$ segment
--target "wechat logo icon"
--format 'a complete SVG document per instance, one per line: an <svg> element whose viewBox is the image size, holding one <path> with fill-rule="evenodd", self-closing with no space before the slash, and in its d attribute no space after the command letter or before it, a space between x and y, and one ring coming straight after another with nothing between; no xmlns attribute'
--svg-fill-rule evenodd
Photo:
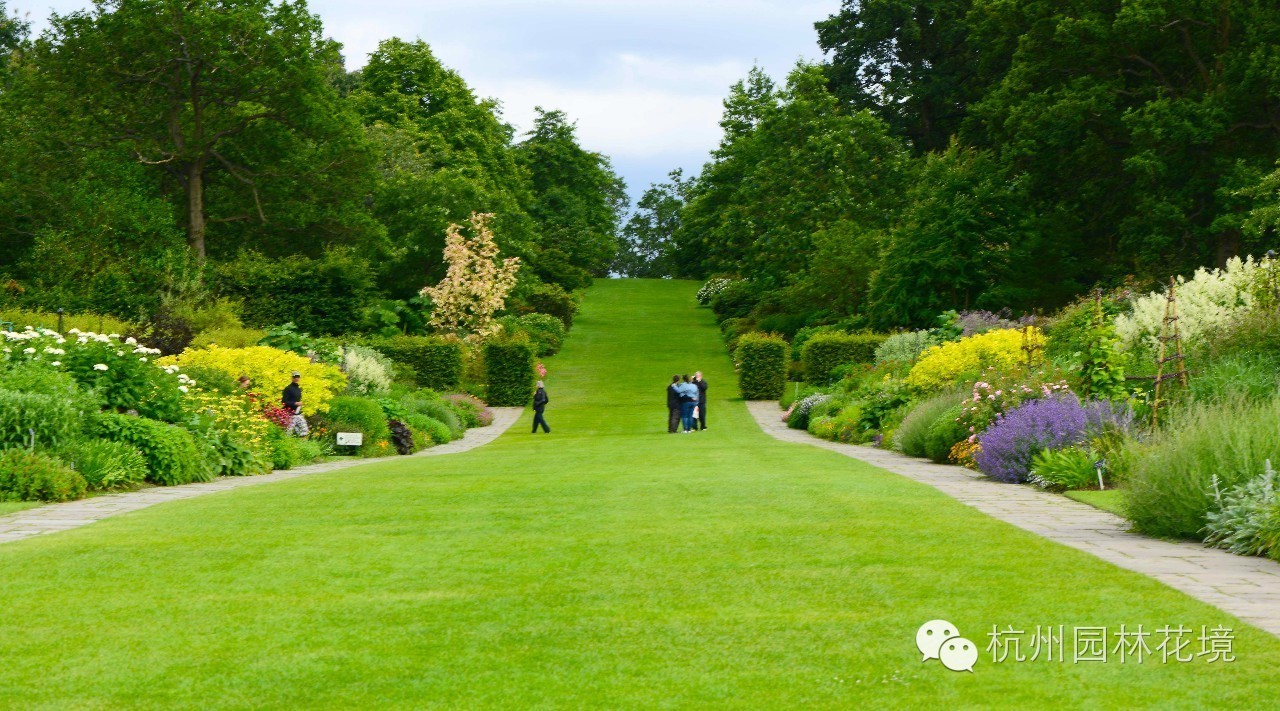
<svg viewBox="0 0 1280 711"><path fill-rule="evenodd" d="M971 641L961 636L956 626L945 620L932 620L921 626L917 632L916 643L919 650L923 655L922 662L938 658L944 666L953 671L972 671L978 657L976 645Z"/></svg>

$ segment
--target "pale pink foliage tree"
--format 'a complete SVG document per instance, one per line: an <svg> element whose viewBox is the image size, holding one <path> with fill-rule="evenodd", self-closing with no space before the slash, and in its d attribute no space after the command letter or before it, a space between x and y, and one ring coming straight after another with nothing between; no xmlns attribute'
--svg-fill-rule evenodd
<svg viewBox="0 0 1280 711"><path fill-rule="evenodd" d="M433 300L434 308L429 322L434 328L461 336L475 344L500 332L501 326L493 316L504 308L507 296L515 286L520 264L518 256L498 261L500 251L488 226L493 214L473 213L470 218L470 236L464 235L462 226L454 223L448 228L444 257L449 266L443 280L435 286L422 288L420 294Z"/></svg>

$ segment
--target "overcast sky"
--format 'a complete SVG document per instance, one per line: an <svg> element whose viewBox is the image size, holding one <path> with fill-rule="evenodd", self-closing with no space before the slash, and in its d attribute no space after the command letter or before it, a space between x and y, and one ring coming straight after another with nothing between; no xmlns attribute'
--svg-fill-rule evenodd
<svg viewBox="0 0 1280 711"><path fill-rule="evenodd" d="M458 70L481 96L496 98L503 103L506 119L523 131L529 127L535 106L563 109L576 121L583 146L609 155L634 198L677 166L696 173L720 137L718 122L728 87L757 63L779 80L800 58L819 58L813 23L839 10L839 0L595 0L358 0L312 0L309 7L322 17L327 34L343 43L348 69L360 68L382 38L424 39L446 64ZM50 10L63 13L91 6L92 2L72 0L8 0L8 7L29 15L35 31L44 30Z"/></svg>

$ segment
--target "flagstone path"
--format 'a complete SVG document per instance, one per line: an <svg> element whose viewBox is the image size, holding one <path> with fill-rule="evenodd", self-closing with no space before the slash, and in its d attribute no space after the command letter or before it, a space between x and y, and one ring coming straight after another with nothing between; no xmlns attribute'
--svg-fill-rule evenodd
<svg viewBox="0 0 1280 711"><path fill-rule="evenodd" d="M748 408L764 432L780 440L813 445L834 451L933 487L982 512L1033 533L1092 554L1110 563L1154 578L1197 599L1217 607L1273 634L1280 635L1280 563L1264 558L1241 556L1188 541L1164 541L1129 532L1129 522L1119 516L1061 496L1026 486L999 483L963 467L937 464L875 447L831 442L785 426L776 401L749 401Z"/></svg>
<svg viewBox="0 0 1280 711"><path fill-rule="evenodd" d="M379 461L367 459L351 459L323 463L286 470L278 470L266 475L242 477L223 477L214 481L169 487L154 487L138 491L105 495L77 501L48 505L0 516L0 544L84 526L107 517L164 503L235 489L277 482L317 473L334 471ZM494 418L490 426L468 429L461 439L421 451L411 456L436 456L463 452L489 443L502 434L520 418L524 408L491 408Z"/></svg>

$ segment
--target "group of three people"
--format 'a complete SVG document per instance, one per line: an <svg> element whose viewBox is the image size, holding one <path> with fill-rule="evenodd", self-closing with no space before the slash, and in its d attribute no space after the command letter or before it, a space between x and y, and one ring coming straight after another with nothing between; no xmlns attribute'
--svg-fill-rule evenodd
<svg viewBox="0 0 1280 711"><path fill-rule="evenodd" d="M681 430L685 433L690 433L698 429L707 430L707 383L699 370L691 379L688 375L674 375L671 385L667 389L667 403L669 412L668 433L675 433Z"/></svg>

